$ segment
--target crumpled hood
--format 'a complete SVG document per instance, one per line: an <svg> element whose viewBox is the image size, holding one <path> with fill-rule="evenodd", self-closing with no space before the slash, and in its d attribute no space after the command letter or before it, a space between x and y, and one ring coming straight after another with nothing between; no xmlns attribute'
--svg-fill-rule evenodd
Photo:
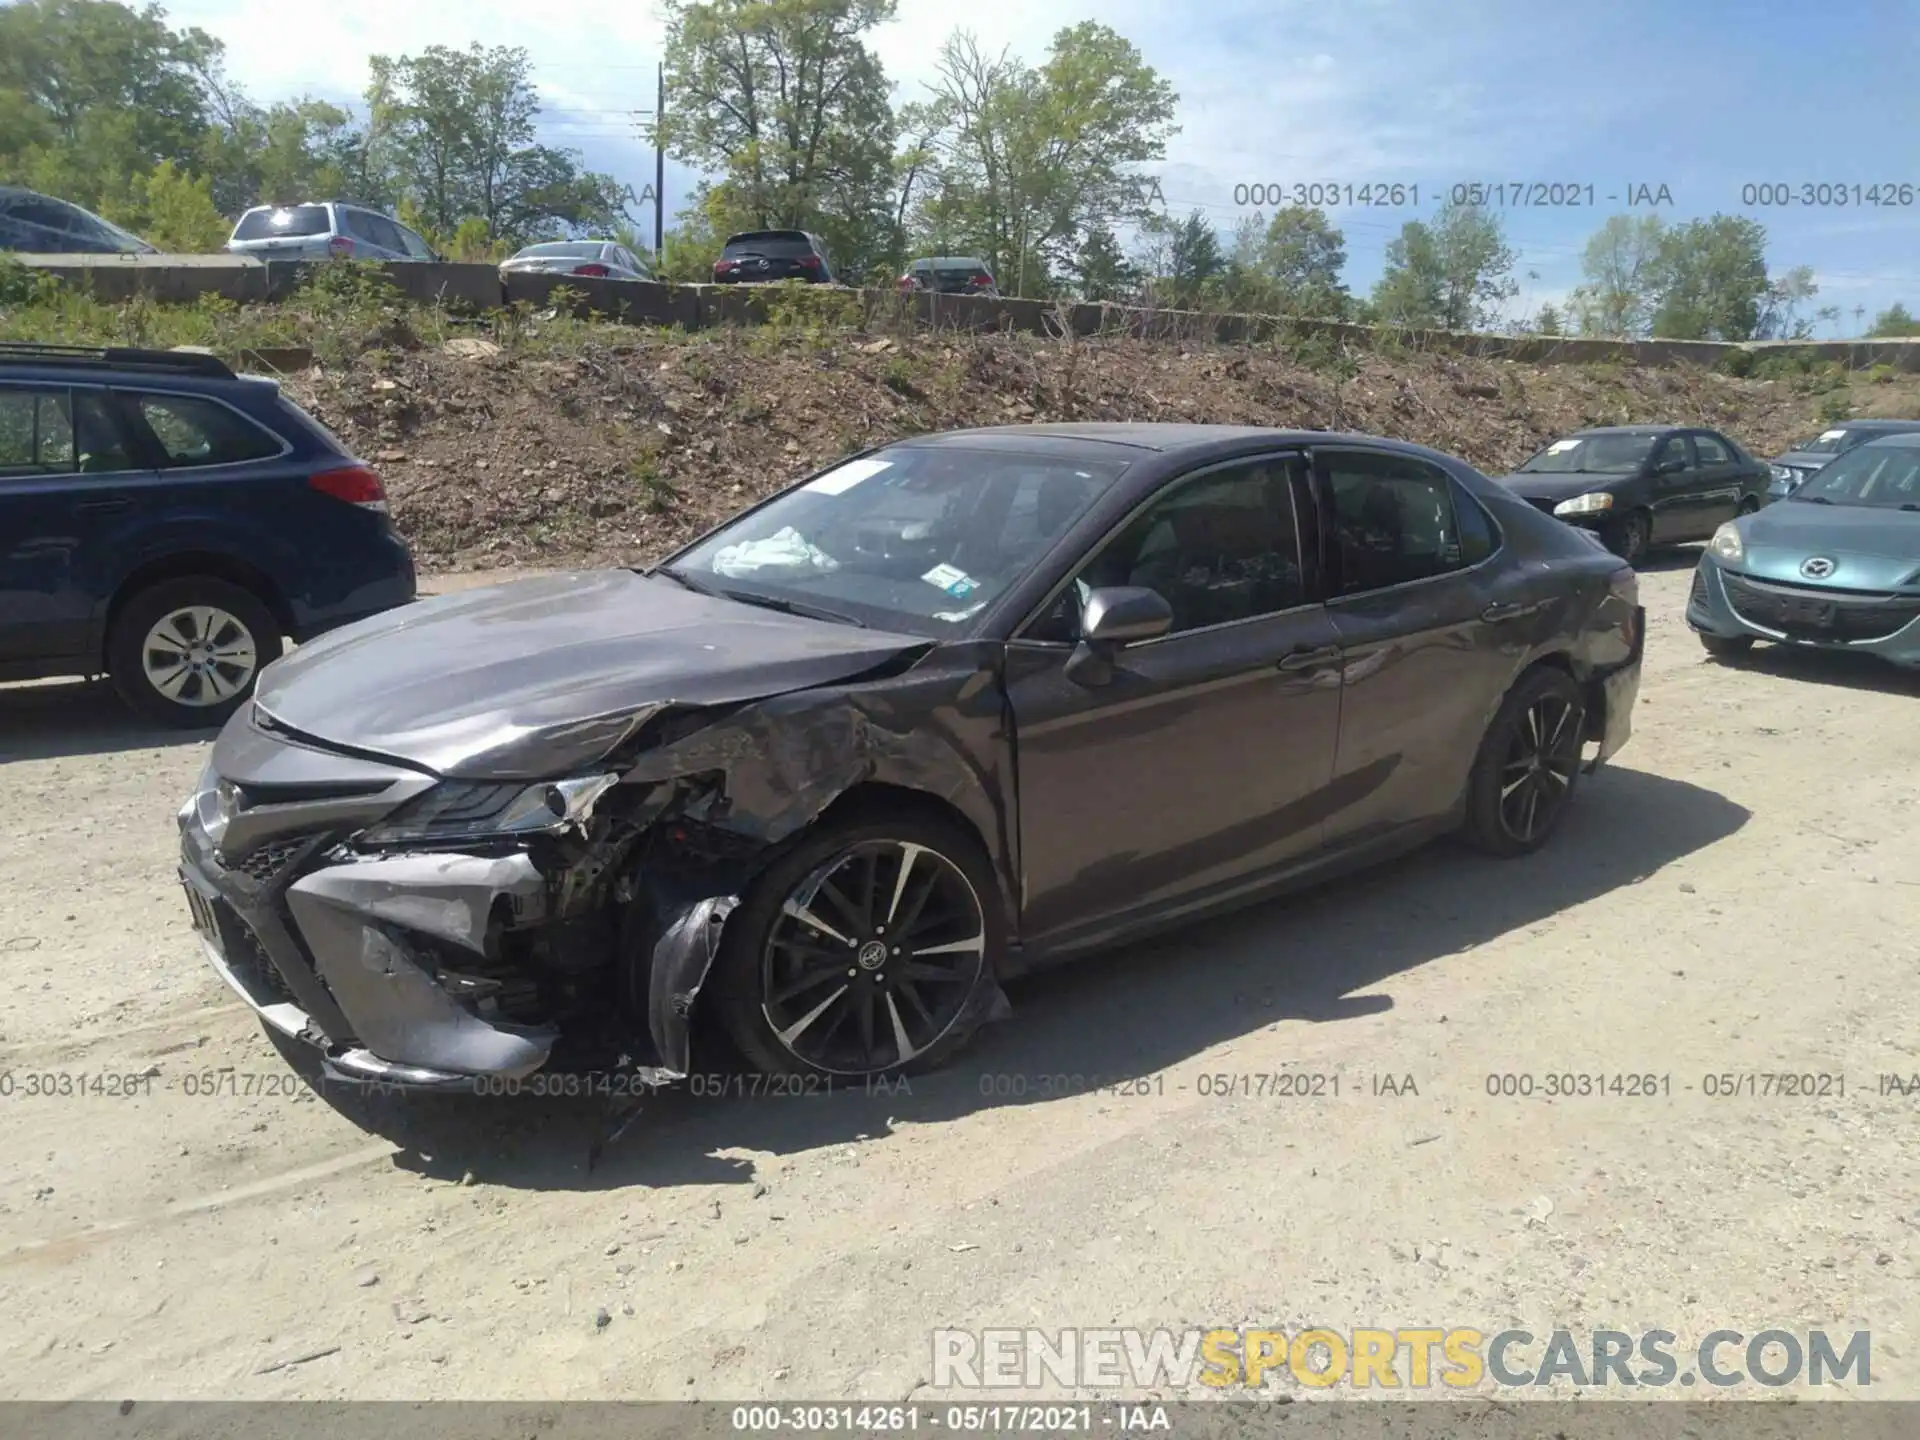
<svg viewBox="0 0 1920 1440"><path fill-rule="evenodd" d="M1745 549L1741 570L1752 575L1803 585L1810 582L1798 568L1808 557L1823 557L1837 562L1833 573L1817 582L1840 589L1889 590L1911 586L1920 572L1920 513L1861 506L1822 505L1789 498L1738 521Z"/></svg>
<svg viewBox="0 0 1920 1440"><path fill-rule="evenodd" d="M1633 477L1617 474L1585 473L1552 474L1534 473L1514 473L1496 478L1498 483L1524 498L1560 501L1627 481Z"/></svg>
<svg viewBox="0 0 1920 1440"><path fill-rule="evenodd" d="M840 681L931 645L924 639L788 615L690 591L670 580L611 570L531 578L417 602L337 630L299 648L263 671L255 700L268 721L331 744L402 759L442 774L479 778L552 778L597 760L662 706L732 704Z"/></svg>
<svg viewBox="0 0 1920 1440"><path fill-rule="evenodd" d="M1837 458L1835 454L1827 452L1791 451L1775 457L1767 463L1808 471L1818 470Z"/></svg>

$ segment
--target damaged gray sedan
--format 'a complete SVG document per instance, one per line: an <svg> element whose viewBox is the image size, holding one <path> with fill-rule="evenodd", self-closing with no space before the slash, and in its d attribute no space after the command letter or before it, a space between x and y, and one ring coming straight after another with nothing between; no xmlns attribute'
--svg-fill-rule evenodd
<svg viewBox="0 0 1920 1440"><path fill-rule="evenodd" d="M560 1072L664 1082L686 1074L695 1042L723 1034L761 1072L794 1077L877 1077L939 1063L1007 1005L999 983L1029 968L1191 921L1457 832L1496 856L1528 854L1555 833L1580 778L1627 741L1639 678L1645 619L1630 569L1454 458L1375 437L1208 426L1086 425L989 429L922 437L848 459L764 501L656 567L535 578L416 603L308 643L263 672L254 704L228 722L180 819L186 895L208 959L274 1031L316 1046L332 1076L424 1088L472 1088Z"/></svg>

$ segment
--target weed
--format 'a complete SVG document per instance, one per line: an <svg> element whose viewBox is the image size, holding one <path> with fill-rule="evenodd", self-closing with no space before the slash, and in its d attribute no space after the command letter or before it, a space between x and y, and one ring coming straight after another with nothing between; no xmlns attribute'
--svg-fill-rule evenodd
<svg viewBox="0 0 1920 1440"><path fill-rule="evenodd" d="M1734 349L1723 354L1713 367L1721 373L1736 378L1751 378L1755 373L1757 358L1753 351L1745 349Z"/></svg>
<svg viewBox="0 0 1920 1440"><path fill-rule="evenodd" d="M1892 364L1880 363L1872 366L1867 372L1867 377L1870 382L1876 384L1891 384L1897 377L1898 371Z"/></svg>
<svg viewBox="0 0 1920 1440"><path fill-rule="evenodd" d="M1845 390L1835 390L1823 394L1816 411L1817 417L1823 424L1832 424L1849 418L1852 407Z"/></svg>

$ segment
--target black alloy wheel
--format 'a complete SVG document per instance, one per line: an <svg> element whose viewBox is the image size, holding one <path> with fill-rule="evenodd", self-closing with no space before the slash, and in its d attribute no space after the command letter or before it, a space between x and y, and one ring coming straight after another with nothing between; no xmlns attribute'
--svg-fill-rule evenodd
<svg viewBox="0 0 1920 1440"><path fill-rule="evenodd" d="M1580 778L1588 719L1581 687L1565 670L1543 665L1523 675L1508 694L1485 735L1469 781L1464 836L1476 848L1499 857L1517 857L1541 848L1560 824Z"/></svg>
<svg viewBox="0 0 1920 1440"><path fill-rule="evenodd" d="M933 845L906 838L864 838L845 846L787 889L768 925L759 958L758 993L763 1036L786 1053L783 1068L839 1076L866 1076L899 1071L944 1045L986 972L990 935L979 892L961 865Z"/></svg>
<svg viewBox="0 0 1920 1440"><path fill-rule="evenodd" d="M1582 718L1578 701L1553 692L1532 699L1513 726L1501 770L1499 816L1503 830L1515 844L1528 848L1551 831L1570 796L1580 764Z"/></svg>

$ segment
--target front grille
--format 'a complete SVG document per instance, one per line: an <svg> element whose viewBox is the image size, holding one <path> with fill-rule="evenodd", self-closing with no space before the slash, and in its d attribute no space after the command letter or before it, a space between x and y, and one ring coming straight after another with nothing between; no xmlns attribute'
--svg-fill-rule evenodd
<svg viewBox="0 0 1920 1440"><path fill-rule="evenodd" d="M1553 516L1557 502L1552 500L1529 497L1529 503L1546 515Z"/></svg>
<svg viewBox="0 0 1920 1440"><path fill-rule="evenodd" d="M1697 567L1692 578L1689 599L1689 606L1705 606L1708 601L1708 593L1704 575Z"/></svg>
<svg viewBox="0 0 1920 1440"><path fill-rule="evenodd" d="M1920 617L1920 597L1876 592L1847 591L1769 582L1764 584L1723 572L1723 584L1730 605L1740 617L1753 624L1798 639L1829 642L1869 642L1890 637Z"/></svg>
<svg viewBox="0 0 1920 1440"><path fill-rule="evenodd" d="M245 874L257 883L264 885L271 883L306 845L311 837L299 837L294 839L271 842L256 848L232 863L231 868Z"/></svg>
<svg viewBox="0 0 1920 1440"><path fill-rule="evenodd" d="M296 998L255 932L232 905L224 900L215 900L213 904L221 939L223 958L244 987L258 1000L264 1003L291 1002Z"/></svg>

